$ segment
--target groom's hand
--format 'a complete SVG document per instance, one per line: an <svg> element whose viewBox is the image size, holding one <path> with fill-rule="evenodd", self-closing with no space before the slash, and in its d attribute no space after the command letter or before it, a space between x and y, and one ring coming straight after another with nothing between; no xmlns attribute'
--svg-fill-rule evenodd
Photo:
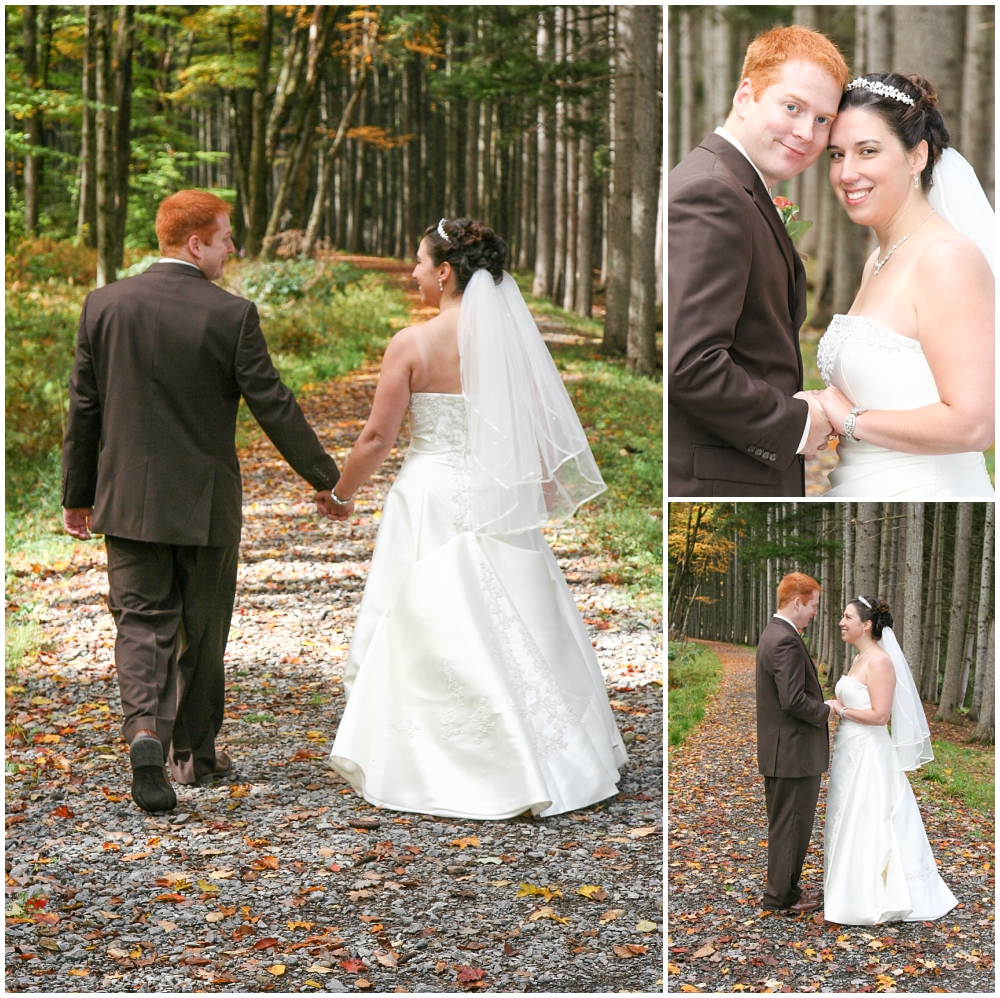
<svg viewBox="0 0 1000 998"><path fill-rule="evenodd" d="M832 426L823 409L812 392L798 392L794 397L802 399L808 403L810 416L810 428L803 453L806 458L813 458L818 451L826 449L830 436L834 432Z"/></svg>
<svg viewBox="0 0 1000 998"><path fill-rule="evenodd" d="M93 507L86 508L64 508L63 516L64 530L71 535L82 540L90 539L89 529L93 512Z"/></svg>
<svg viewBox="0 0 1000 998"><path fill-rule="evenodd" d="M331 500L331 489L315 492L314 499L319 513L332 520L343 521L353 514L355 508L353 499L346 505L334 504Z"/></svg>

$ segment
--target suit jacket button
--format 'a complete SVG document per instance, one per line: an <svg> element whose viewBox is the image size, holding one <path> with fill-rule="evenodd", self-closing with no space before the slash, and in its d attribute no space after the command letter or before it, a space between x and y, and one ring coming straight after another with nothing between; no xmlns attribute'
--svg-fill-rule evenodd
<svg viewBox="0 0 1000 998"><path fill-rule="evenodd" d="M751 444L747 449L749 453L753 453L754 452L754 448Z"/></svg>
<svg viewBox="0 0 1000 998"><path fill-rule="evenodd" d="M763 452L761 448L756 448L755 451L756 456L758 456L758 457L762 456Z"/></svg>
<svg viewBox="0 0 1000 998"><path fill-rule="evenodd" d="M772 462L776 461L776 455L772 453L769 458Z"/></svg>

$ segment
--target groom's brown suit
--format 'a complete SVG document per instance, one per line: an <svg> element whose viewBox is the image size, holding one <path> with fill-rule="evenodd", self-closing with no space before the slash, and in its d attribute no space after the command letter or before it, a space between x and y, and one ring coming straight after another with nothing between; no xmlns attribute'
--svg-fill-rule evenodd
<svg viewBox="0 0 1000 998"><path fill-rule="evenodd" d="M668 494L672 496L804 496L804 464L797 451L806 424L807 402L791 397L803 387L803 375L797 335L806 313L806 280L803 265L755 168L738 149L718 134L711 134L670 172L668 202Z"/></svg>
<svg viewBox="0 0 1000 998"><path fill-rule="evenodd" d="M762 905L767 908L785 908L797 902L801 893L798 882L811 835L821 778L829 765L828 721L831 708L825 704L815 665L795 627L784 619L773 618L761 634L757 647L756 673L757 748L759 771L764 775L768 825L768 878Z"/></svg>
<svg viewBox="0 0 1000 998"><path fill-rule="evenodd" d="M224 704L224 653L232 615L241 529L241 474L234 440L240 396L290 465L318 491L332 488L340 474L271 362L254 305L217 287L197 268L181 263L156 263L141 274L90 292L83 306L69 391L70 406L63 448L62 506L69 508L93 507L92 530L106 535L110 607L117 623L115 654L124 717L123 736L130 742L140 729L156 730L175 779L190 784L215 768L215 739L222 725Z"/></svg>

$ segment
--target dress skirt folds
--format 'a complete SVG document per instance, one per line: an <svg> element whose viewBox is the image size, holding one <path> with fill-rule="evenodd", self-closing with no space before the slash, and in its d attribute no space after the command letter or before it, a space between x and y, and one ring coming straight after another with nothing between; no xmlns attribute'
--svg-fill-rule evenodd
<svg viewBox="0 0 1000 998"><path fill-rule="evenodd" d="M528 810L545 816L584 807L614 794L626 753L612 716L601 671L575 602L540 531L532 530L505 536L484 536L465 529L468 512L465 472L465 409L463 396L418 392L411 396L411 446L387 499L345 670L346 708L331 752L331 763L367 801L392 809L482 819L508 818Z"/></svg>
<svg viewBox="0 0 1000 998"><path fill-rule="evenodd" d="M886 727L867 725L842 719L837 728L826 803L824 888L826 920L843 924L870 925L891 921L918 921L938 919L956 906L957 900L939 875L907 774L896 769L896 753ZM836 695L847 708L868 709L871 705L866 686L846 675L837 683Z"/></svg>

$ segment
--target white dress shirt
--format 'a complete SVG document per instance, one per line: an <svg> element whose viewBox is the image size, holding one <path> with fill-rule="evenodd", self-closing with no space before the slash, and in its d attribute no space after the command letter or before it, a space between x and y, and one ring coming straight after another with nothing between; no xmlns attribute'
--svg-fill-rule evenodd
<svg viewBox="0 0 1000 998"><path fill-rule="evenodd" d="M799 633L799 628L791 621L789 619L778 612L776 612L772 615L776 618L784 621L794 628L797 634Z"/></svg>
<svg viewBox="0 0 1000 998"><path fill-rule="evenodd" d="M715 134L719 135L735 147L747 160L753 167L759 176L766 190L769 186L763 175L737 138L729 133L724 127L720 126L715 129ZM803 454L811 426L811 414L807 409L807 417L803 433L796 454Z"/></svg>
<svg viewBox="0 0 1000 998"><path fill-rule="evenodd" d="M164 263L181 263L195 268L200 270L200 268L195 264L188 261L175 258L169 258L163 257L157 262Z"/></svg>

